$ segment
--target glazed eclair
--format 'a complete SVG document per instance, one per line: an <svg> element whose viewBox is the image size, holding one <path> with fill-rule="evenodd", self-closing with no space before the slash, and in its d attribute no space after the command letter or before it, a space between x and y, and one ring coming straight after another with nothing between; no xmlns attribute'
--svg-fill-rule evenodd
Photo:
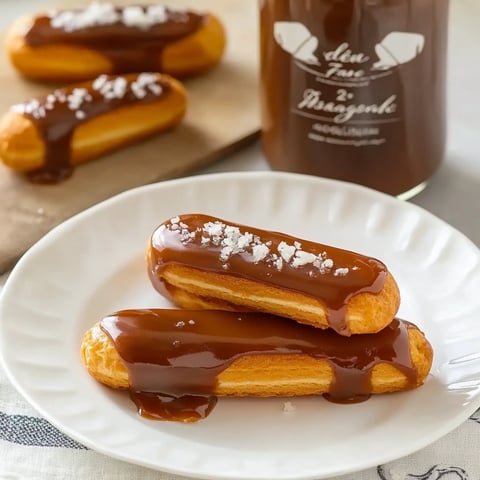
<svg viewBox="0 0 480 480"><path fill-rule="evenodd" d="M180 82L166 75L155 73L138 73L123 75L101 75L94 80L57 89L43 97L13 106L0 120L0 157L4 164L16 171L28 173L31 180L40 183L53 183L69 176L74 165L94 159L106 153L179 125L185 113L187 105L186 91Z"/></svg>
<svg viewBox="0 0 480 480"><path fill-rule="evenodd" d="M267 314L218 311L156 310L122 310L105 318L86 332L81 345L81 355L88 372L98 381L112 388L128 389L141 414L153 418L182 421L195 421L208 415L219 396L296 396L326 394L328 399L340 403L363 401L371 394L400 391L418 387L423 383L431 367L433 352L423 333L413 324L395 319L379 333L346 337L337 334L331 330L321 330Z"/></svg>
<svg viewBox="0 0 480 480"><path fill-rule="evenodd" d="M154 287L181 307L232 310L252 310L283 316L318 328L332 328L342 335L378 332L389 324L399 308L400 296L397 284L385 265L379 260L349 251L292 237L285 234L237 224L206 215L188 214L171 218L155 229L149 241L146 254L150 278Z"/></svg>
<svg viewBox="0 0 480 480"><path fill-rule="evenodd" d="M157 71L169 74L178 78L200 74L210 69L219 63L223 55L226 41L223 25L215 15L171 8L158 4L141 6L135 5L121 7L108 3L95 2L86 7L20 18L10 27L6 42L7 53L13 66L24 76L36 80L77 82L94 78L102 73L113 74L132 73L142 71Z"/></svg>

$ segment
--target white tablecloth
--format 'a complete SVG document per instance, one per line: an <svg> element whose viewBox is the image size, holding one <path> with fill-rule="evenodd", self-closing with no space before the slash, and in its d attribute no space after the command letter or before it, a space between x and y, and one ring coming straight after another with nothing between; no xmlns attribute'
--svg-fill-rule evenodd
<svg viewBox="0 0 480 480"><path fill-rule="evenodd" d="M480 67L478 49L480 45L480 2L476 0L452 0L449 76L449 144L447 160L427 189L412 201L442 218L464 233L478 245L480 245ZM122 480L141 479L152 480L181 478L172 475L145 469L114 460L87 449L65 436L37 414L13 388L0 369L0 480L34 479L39 480L89 479ZM413 455L367 471L346 476L341 478L360 480L410 480L414 479L429 480L480 480L480 410L457 429L435 443ZM236 155L200 172L268 169L257 143ZM0 28L17 15L37 10L43 2L36 0L0 0Z"/></svg>

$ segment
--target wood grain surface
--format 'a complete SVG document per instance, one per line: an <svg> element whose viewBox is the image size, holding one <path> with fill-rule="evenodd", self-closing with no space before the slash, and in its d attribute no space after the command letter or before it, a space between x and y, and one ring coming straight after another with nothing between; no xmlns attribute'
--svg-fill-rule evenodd
<svg viewBox="0 0 480 480"><path fill-rule="evenodd" d="M9 269L24 252L53 227L80 211L118 193L137 186L188 174L219 159L255 138L259 129L258 84L258 48L256 4L255 0L198 0L193 1L171 0L172 5L214 12L222 19L227 31L228 44L225 56L220 66L205 75L185 81L189 99L187 115L182 125L175 130L108 155L96 161L77 167L71 179L57 185L33 185L22 176L0 164L0 273ZM0 112L4 113L10 105L50 91L53 86L30 82L20 77L9 64L4 53L0 58ZM62 8L90 3L86 1L62 0ZM124 0L117 4L128 4Z"/></svg>

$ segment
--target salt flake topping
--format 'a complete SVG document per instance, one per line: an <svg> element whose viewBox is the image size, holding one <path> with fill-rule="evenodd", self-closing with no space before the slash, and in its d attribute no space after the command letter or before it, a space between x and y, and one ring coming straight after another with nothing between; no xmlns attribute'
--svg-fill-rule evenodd
<svg viewBox="0 0 480 480"><path fill-rule="evenodd" d="M144 73L139 73L135 80L129 84L125 77L119 76L110 79L107 75L101 75L92 82L92 90L99 93L105 102L116 99L121 100L129 93L133 94L136 99L140 100L148 94L152 94L159 97L163 92L163 88L159 83L159 75L154 73ZM73 112L75 116L78 120L83 120L88 117L82 108L93 101L93 97L87 88L74 88L69 94L62 90L56 90L47 96L43 102L34 99L22 104L14 105L12 111L24 114L28 114L37 119L45 118L57 105L66 104L69 110Z"/></svg>
<svg viewBox="0 0 480 480"><path fill-rule="evenodd" d="M192 230L178 216L165 223L165 228L180 235L180 241L184 244L192 243L198 238L202 247L216 246L220 248L219 259L223 264L224 268L228 267L227 263L232 256L240 254L249 254L254 263L264 262L268 265L280 271L287 265L293 268L310 267L309 276L314 276L318 273L323 275L331 273L335 276L344 276L348 274L350 269L346 267L335 267L334 261L324 252L317 254L303 250L300 242L296 241L291 245L284 241L280 242L276 248L272 247L272 242L263 242L260 237L249 232L242 232L237 226L227 225L220 221L208 222Z"/></svg>
<svg viewBox="0 0 480 480"><path fill-rule="evenodd" d="M146 30L157 24L166 23L170 18L169 13L163 5L135 6L117 7L110 3L93 2L84 9L74 10L64 10L59 12L55 12L49 15L51 27L69 32L100 26L122 23L128 27ZM188 15L186 11L175 9L173 18L177 21L183 22L188 21Z"/></svg>

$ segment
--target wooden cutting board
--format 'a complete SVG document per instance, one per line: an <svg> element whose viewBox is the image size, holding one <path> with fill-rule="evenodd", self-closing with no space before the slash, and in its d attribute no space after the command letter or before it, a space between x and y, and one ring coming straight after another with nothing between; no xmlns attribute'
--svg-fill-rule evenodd
<svg viewBox="0 0 480 480"><path fill-rule="evenodd" d="M189 97L188 113L182 125L175 130L111 154L93 162L77 167L72 177L59 185L33 185L22 176L0 165L0 274L8 270L23 253L50 229L76 213L124 190L165 179L185 175L220 158L256 137L259 129L257 66L258 59L256 2L252 0L170 0L170 5L214 12L222 19L227 31L228 44L223 63L213 71L185 82ZM25 81L11 68L5 55L0 55L0 113L6 112L10 105L49 91L52 87ZM60 1L62 8L91 3L87 1ZM128 4L121 0L117 4Z"/></svg>

